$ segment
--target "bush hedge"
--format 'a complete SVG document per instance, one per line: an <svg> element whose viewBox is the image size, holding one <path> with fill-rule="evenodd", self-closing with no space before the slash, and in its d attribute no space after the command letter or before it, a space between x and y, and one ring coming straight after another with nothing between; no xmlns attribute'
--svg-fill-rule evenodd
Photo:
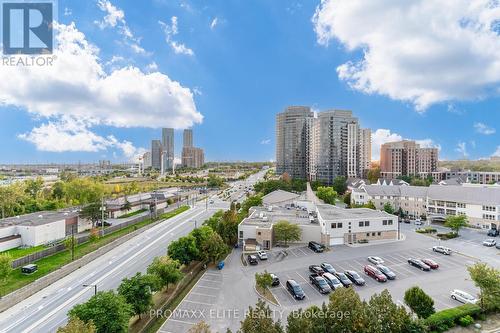
<svg viewBox="0 0 500 333"><path fill-rule="evenodd" d="M481 313L481 309L478 305L472 304L465 304L454 308L447 309L437 312L425 319L425 323L428 327L429 331L443 332L455 326L460 323L460 319L463 317L469 316L473 318L477 316Z"/></svg>
<svg viewBox="0 0 500 333"><path fill-rule="evenodd" d="M419 233L435 233L438 231L434 228L430 227L424 227L426 228L417 229L416 232Z"/></svg>
<svg viewBox="0 0 500 333"><path fill-rule="evenodd" d="M458 237L458 234L454 232L449 232L447 233L438 233L437 236L438 238L445 239L450 239Z"/></svg>

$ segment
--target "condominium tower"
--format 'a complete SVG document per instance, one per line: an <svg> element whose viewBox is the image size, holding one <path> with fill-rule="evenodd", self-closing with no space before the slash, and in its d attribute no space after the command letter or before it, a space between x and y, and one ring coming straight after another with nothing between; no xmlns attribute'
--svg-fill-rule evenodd
<svg viewBox="0 0 500 333"><path fill-rule="evenodd" d="M170 170L173 168L174 160L174 128L162 128L162 155L164 160L163 165L164 171Z"/></svg>
<svg viewBox="0 0 500 333"><path fill-rule="evenodd" d="M182 162L182 166L189 168L201 168L204 164L204 151L200 148L194 147L193 137L193 133L192 129L185 129L183 133L183 139Z"/></svg>
<svg viewBox="0 0 500 333"><path fill-rule="evenodd" d="M432 173L437 171L438 155L438 148L422 148L414 141L404 140L401 141L386 143L381 146L380 159L381 177L390 179L402 176L411 176L413 175L423 177L430 175Z"/></svg>
<svg viewBox="0 0 500 333"><path fill-rule="evenodd" d="M276 116L276 158L278 174L288 173L292 178L297 178L320 181L330 185L337 176L356 177L363 177L369 167L371 146L370 129L360 129L358 119L352 116L352 112L344 110L331 110L318 113L316 117L309 107L303 106L294 106L287 108Z"/></svg>

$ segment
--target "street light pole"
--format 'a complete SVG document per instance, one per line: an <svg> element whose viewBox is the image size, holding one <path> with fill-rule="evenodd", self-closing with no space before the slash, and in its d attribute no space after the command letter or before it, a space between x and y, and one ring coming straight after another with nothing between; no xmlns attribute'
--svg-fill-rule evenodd
<svg viewBox="0 0 500 333"><path fill-rule="evenodd" d="M102 236L104 236L104 196L102 196L101 199L101 224Z"/></svg>

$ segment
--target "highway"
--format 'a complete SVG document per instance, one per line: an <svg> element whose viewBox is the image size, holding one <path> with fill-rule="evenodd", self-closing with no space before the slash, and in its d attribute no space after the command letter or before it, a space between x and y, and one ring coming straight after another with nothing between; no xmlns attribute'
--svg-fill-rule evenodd
<svg viewBox="0 0 500 333"><path fill-rule="evenodd" d="M140 234L79 269L0 314L0 332L12 332L41 333L54 332L67 322L67 313L75 305L87 301L94 293L94 285L97 285L98 291L116 289L124 278L133 276L138 272L145 272L148 266L156 256L165 255L170 242L186 235L219 210L228 210L230 201L224 201L213 195L208 201L213 202L207 205L207 201L199 201L187 211L163 222ZM239 201L244 199L245 187L253 185L263 177L266 171L262 171L244 180L235 182L230 186L236 190L235 195Z"/></svg>
<svg viewBox="0 0 500 333"><path fill-rule="evenodd" d="M218 210L229 208L229 203L215 198L213 204L208 205L207 210L205 201L201 201L187 211L161 223L133 238L53 284L19 303L13 307L0 314L0 332L38 332L42 333L54 332L67 321L67 312L76 304L86 302L94 293L93 285L97 285L98 291L116 289L123 278L132 276L139 272L145 272L154 257L166 254L168 244L172 241L187 234L194 229L195 224L199 225ZM82 285L89 285L92 287L86 287Z"/></svg>

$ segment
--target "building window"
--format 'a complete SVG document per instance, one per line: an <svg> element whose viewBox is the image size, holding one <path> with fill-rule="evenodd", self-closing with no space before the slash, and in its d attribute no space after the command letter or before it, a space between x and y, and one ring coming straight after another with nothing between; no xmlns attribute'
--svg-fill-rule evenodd
<svg viewBox="0 0 500 333"><path fill-rule="evenodd" d="M387 222L389 221L386 220L381 221L383 222L383 225L387 225Z"/></svg>
<svg viewBox="0 0 500 333"><path fill-rule="evenodd" d="M377 235L380 236L381 236L381 232L378 232Z"/></svg>
<svg viewBox="0 0 500 333"><path fill-rule="evenodd" d="M371 224L370 223L369 221L365 221L364 224L365 227L367 227Z"/></svg>
<svg viewBox="0 0 500 333"><path fill-rule="evenodd" d="M359 227L363 227L364 226L364 222L362 221L359 222Z"/></svg>
<svg viewBox="0 0 500 333"><path fill-rule="evenodd" d="M257 232L257 233L260 237L261 233L261 232Z"/></svg>
<svg viewBox="0 0 500 333"><path fill-rule="evenodd" d="M393 220L388 220L388 225L393 225Z"/></svg>
<svg viewBox="0 0 500 333"><path fill-rule="evenodd" d="M366 236L369 237L370 235L370 233L367 233Z"/></svg>
<svg viewBox="0 0 500 333"><path fill-rule="evenodd" d="M483 214L482 217L483 215L483 219L491 220L495 220L495 215L487 214Z"/></svg>
<svg viewBox="0 0 500 333"><path fill-rule="evenodd" d="M336 223L331 223L331 227L332 229L336 228Z"/></svg>
<svg viewBox="0 0 500 333"><path fill-rule="evenodd" d="M243 238L243 231L239 231L239 238Z"/></svg>
<svg viewBox="0 0 500 333"><path fill-rule="evenodd" d="M482 206L482 210L486 211L495 212L496 210L495 206Z"/></svg>
<svg viewBox="0 0 500 333"><path fill-rule="evenodd" d="M466 204L464 203L457 203L457 207L460 208L466 208Z"/></svg>
<svg viewBox="0 0 500 333"><path fill-rule="evenodd" d="M375 232L374 233L373 231L372 236L375 236Z"/></svg>
<svg viewBox="0 0 500 333"><path fill-rule="evenodd" d="M343 224L341 223L337 223L337 228L342 228L343 226Z"/></svg>

